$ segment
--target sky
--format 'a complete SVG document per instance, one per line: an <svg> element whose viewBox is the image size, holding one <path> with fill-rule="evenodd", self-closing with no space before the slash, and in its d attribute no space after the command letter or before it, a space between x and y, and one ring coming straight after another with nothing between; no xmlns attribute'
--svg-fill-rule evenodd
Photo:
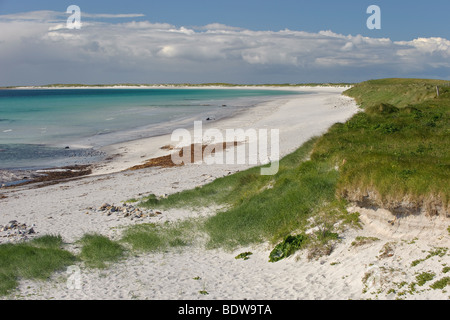
<svg viewBox="0 0 450 320"><path fill-rule="evenodd" d="M0 0L0 86L25 85L41 85L55 83L107 84L112 83L202 83L210 82L256 83L358 82L375 78L404 77L450 79L450 0L409 1L399 0L344 0L340 1L264 0L172 0L158 1L129 0L125 1L43 0ZM80 7L81 28L73 30L73 20L67 21L72 13L65 12L71 4ZM381 14L373 17L374 11L366 12L370 5L379 6ZM381 29L369 28L367 22L379 21Z"/></svg>

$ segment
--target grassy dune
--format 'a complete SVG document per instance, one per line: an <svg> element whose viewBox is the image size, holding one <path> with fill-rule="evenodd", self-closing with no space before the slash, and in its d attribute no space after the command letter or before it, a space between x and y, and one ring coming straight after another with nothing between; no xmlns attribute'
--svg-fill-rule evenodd
<svg viewBox="0 0 450 320"><path fill-rule="evenodd" d="M394 105L399 108L403 108L409 105L419 104L425 102L435 99L437 94L435 86L439 86L441 90L441 102L446 99L448 104L448 89L450 85L450 81L422 79L411 79L394 78L388 79L371 80L360 83L343 93L356 99L356 102L364 108L373 105L381 103L386 103Z"/></svg>
<svg viewBox="0 0 450 320"><path fill-rule="evenodd" d="M315 147L312 155L313 159L326 159L340 166L340 177L337 187L337 194L342 197L366 204L372 204L390 209L396 212L436 214L448 214L450 190L448 182L450 178L450 89L449 82L434 80L406 79L385 79L364 82L346 91L346 95L353 97L365 109L345 123L335 125L320 140ZM439 86L440 94L437 98L436 86Z"/></svg>

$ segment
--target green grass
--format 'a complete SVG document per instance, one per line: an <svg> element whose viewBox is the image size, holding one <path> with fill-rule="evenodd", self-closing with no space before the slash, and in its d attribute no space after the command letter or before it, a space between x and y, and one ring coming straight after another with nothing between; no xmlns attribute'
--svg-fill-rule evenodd
<svg viewBox="0 0 450 320"><path fill-rule="evenodd" d="M411 105L417 104L434 99L437 95L436 90L436 86L440 86L441 91L440 96L444 96L448 94L448 86L450 82L442 80L422 79L391 78L387 79L370 80L358 84L346 91L345 94L354 98L358 104L365 108L372 105L382 103L386 103L394 105L399 108L402 108Z"/></svg>
<svg viewBox="0 0 450 320"><path fill-rule="evenodd" d="M431 288L436 290L437 289L444 289L445 287L450 285L450 277L445 277L435 282L431 285L430 286Z"/></svg>
<svg viewBox="0 0 450 320"><path fill-rule="evenodd" d="M446 247L437 247L433 250L429 251L429 253L424 259L420 259L414 260L411 264L412 267L416 266L420 263L435 256L443 257L443 256L447 254L448 248Z"/></svg>
<svg viewBox="0 0 450 320"><path fill-rule="evenodd" d="M82 245L82 251L81 249L80 257L85 263L88 267L97 268L106 268L108 265L108 263L116 262L123 256L124 252L124 248L120 244L109 239L108 237L96 234L85 234L79 241Z"/></svg>
<svg viewBox="0 0 450 320"><path fill-rule="evenodd" d="M78 257L63 248L64 244L61 236L46 235L39 237L27 242L12 244L4 244L0 245L0 296L6 295L16 288L21 279L39 279L44 280L48 278L55 272L63 269L80 261L84 261L86 266L94 268L105 268L111 263L117 261L124 256L125 250L119 243L111 240L105 236L94 234L86 234L78 241L82 245L81 252Z"/></svg>
<svg viewBox="0 0 450 320"><path fill-rule="evenodd" d="M325 205L335 200L335 187L339 174L326 162L306 160L318 138L309 141L296 151L281 160L278 173L274 176L261 176L259 167L251 169L218 179L207 185L178 193L162 199L156 199L153 195L143 201L143 205L151 208L158 207L189 206L193 207L211 204L219 204L224 205L229 208L205 220L202 228L209 236L208 247L222 247L231 249L241 245L246 245L263 241L268 239L275 242L287 236L294 230L306 225L306 219ZM158 237L152 235L154 243L158 243Z"/></svg>
<svg viewBox="0 0 450 320"><path fill-rule="evenodd" d="M248 260L249 258L253 253L251 252L243 252L239 254L234 258L237 259Z"/></svg>
<svg viewBox="0 0 450 320"><path fill-rule="evenodd" d="M406 199L417 208L425 208L431 214L437 214L436 207L442 206L448 210L450 194L449 184L450 178L450 142L448 138L450 131L450 87L442 87L440 97L436 98L435 85L444 83L436 80L386 79L361 83L346 91L347 95L354 97L365 108L345 123L336 124L317 142L312 155L313 160L333 161L340 169L340 177L337 186L337 195L355 201L363 201L369 192L371 193L370 201L376 205L392 209Z"/></svg>
<svg viewBox="0 0 450 320"><path fill-rule="evenodd" d="M244 193L238 205L210 217L205 224L205 228L210 237L210 246L215 247L221 246L234 247L238 245L247 245L267 240L274 242L288 235L294 230L298 229L305 225L308 218L324 204L334 200L334 191L337 180L337 172L330 169L326 164L307 161L301 164L296 168L285 170L280 170L279 175L275 176L275 181L272 188L248 196Z"/></svg>
<svg viewBox="0 0 450 320"><path fill-rule="evenodd" d="M372 242L379 241L380 239L375 237L371 237L357 236L353 242L350 244L355 247L356 247L372 243Z"/></svg>
<svg viewBox="0 0 450 320"><path fill-rule="evenodd" d="M124 249L119 243L112 241L105 236L89 234L82 237L78 242L82 245L81 254L77 256L63 249L64 244L61 236L46 235L39 237L27 242L12 244L4 244L0 245L0 296L10 294L16 287L21 279L36 279L45 280L51 276L54 272L62 270L80 261L84 261L88 267L99 268L106 268L108 264L119 260L124 254Z"/></svg>
<svg viewBox="0 0 450 320"><path fill-rule="evenodd" d="M20 279L39 279L44 280L51 276L53 272L63 269L76 261L76 257L72 254L60 248L63 244L61 236L44 236L26 243L14 244L4 244L0 245L0 295L5 295L9 293L17 286Z"/></svg>
<svg viewBox="0 0 450 320"><path fill-rule="evenodd" d="M417 283L419 286L423 286L427 281L431 281L435 276L436 275L432 272L424 272L422 273L417 275L416 277Z"/></svg>
<svg viewBox="0 0 450 320"><path fill-rule="evenodd" d="M276 178L290 170L295 168L308 157L317 138L306 142L303 146L293 153L283 158L280 162L280 170L276 177L270 176L260 176L260 167L253 168L224 177L216 179L212 182L206 185L174 194L166 198L158 199L153 195L143 199L142 206L150 208L161 207L195 207L213 204L236 205L240 205L252 197L259 194L264 191L273 187Z"/></svg>
<svg viewBox="0 0 450 320"><path fill-rule="evenodd" d="M204 186L174 194L160 199L153 195L143 199L142 205L149 208L162 207L196 207L214 204L224 205L225 209L216 214L201 221L197 221L198 230L207 235L207 247L231 249L268 240L274 244L288 236L295 230L305 228L309 217L326 211L320 216L326 220L340 219L349 224L357 224L358 217L349 215L345 210L345 202L336 199L335 192L339 174L330 163L322 161L312 161L306 160L318 138L314 138L307 142L300 148L280 161L280 167L278 173L273 176L261 176L259 167L249 169L232 175L217 179L211 183ZM165 249L167 245L167 236L163 236L164 232L173 233L173 228L164 229L155 225L151 226L132 228L132 236L126 234L123 240L134 243L133 247L151 250ZM330 232L322 243L326 242L332 238L336 238L336 234Z"/></svg>
<svg viewBox="0 0 450 320"><path fill-rule="evenodd" d="M283 241L276 245L269 255L269 262L276 262L280 260L290 256L296 251L302 248L308 240L308 236L302 234L299 235L293 236L289 235L284 238Z"/></svg>
<svg viewBox="0 0 450 320"><path fill-rule="evenodd" d="M131 246L133 250L147 252L162 252L172 248L183 247L193 243L197 234L195 231L199 222L200 221L188 220L178 222L168 223L163 225L151 223L135 225L126 229L122 238L121 242L125 243Z"/></svg>

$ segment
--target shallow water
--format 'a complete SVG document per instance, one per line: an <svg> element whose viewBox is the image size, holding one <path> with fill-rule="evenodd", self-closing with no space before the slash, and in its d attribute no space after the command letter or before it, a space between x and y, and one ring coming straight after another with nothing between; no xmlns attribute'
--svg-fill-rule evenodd
<svg viewBox="0 0 450 320"><path fill-rule="evenodd" d="M299 94L298 90L294 92L279 90L244 89L192 89L152 88L150 89L24 89L0 90L0 169L37 168L81 164L98 160L103 155L95 151L96 148L110 144L168 133L179 127L192 126L194 120L203 120L211 118L216 120L275 96Z"/></svg>

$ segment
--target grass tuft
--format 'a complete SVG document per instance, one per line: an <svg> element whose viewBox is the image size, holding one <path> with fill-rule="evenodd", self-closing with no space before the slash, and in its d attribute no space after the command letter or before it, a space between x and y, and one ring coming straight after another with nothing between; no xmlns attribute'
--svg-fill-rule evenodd
<svg viewBox="0 0 450 320"><path fill-rule="evenodd" d="M121 241L130 245L134 250L148 252L162 252L172 248L177 248L186 246L192 243L196 237L197 224L201 224L201 222L197 220L184 220L184 221L169 223L162 225L152 223L135 225L126 229L122 238Z"/></svg>
<svg viewBox="0 0 450 320"><path fill-rule="evenodd" d="M18 285L18 281L22 278L27 279L39 279L44 280L51 276L53 272L60 270L72 264L76 261L76 257L70 253L60 248L63 244L61 236L44 236L25 243L13 244L4 244L0 245L0 295L5 295L9 293Z"/></svg>
<svg viewBox="0 0 450 320"><path fill-rule="evenodd" d="M82 247L80 258L85 262L87 266L94 268L106 268L109 263L118 261L122 257L124 252L124 248L119 244L115 242L104 236L96 234L85 234L80 240Z"/></svg>

